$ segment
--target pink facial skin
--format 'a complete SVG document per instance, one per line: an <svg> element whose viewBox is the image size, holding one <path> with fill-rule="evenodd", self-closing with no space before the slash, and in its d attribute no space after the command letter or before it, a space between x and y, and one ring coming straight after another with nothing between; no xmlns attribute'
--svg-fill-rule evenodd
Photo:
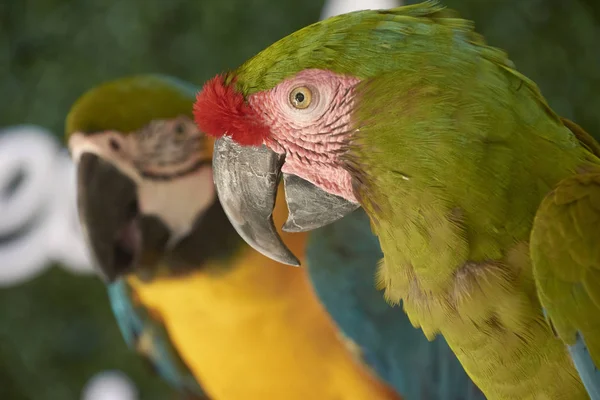
<svg viewBox="0 0 600 400"><path fill-rule="evenodd" d="M337 74L325 70L307 69L290 78L286 79L273 89L248 96L248 103L262 123L269 127L270 133L263 142L274 151L287 154L282 171L286 173L295 174L329 192L353 202L357 202L352 190L351 178L348 172L343 168L339 158L345 150L345 144L354 131L351 120L354 103L354 87L360 80L356 78ZM306 109L297 109L290 100L290 92L299 87L306 87L312 92L312 101Z"/></svg>

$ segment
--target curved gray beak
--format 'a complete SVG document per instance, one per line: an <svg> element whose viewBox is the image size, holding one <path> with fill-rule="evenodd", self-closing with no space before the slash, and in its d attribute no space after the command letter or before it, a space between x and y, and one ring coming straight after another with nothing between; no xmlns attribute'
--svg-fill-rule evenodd
<svg viewBox="0 0 600 400"><path fill-rule="evenodd" d="M155 217L142 216L139 212L136 184L113 165L94 154L83 153L77 166L77 201L79 217L85 239L91 251L96 266L104 279L109 282L141 268L154 266L162 255L170 235L168 229Z"/></svg>
<svg viewBox="0 0 600 400"><path fill-rule="evenodd" d="M350 202L340 197L328 193L298 176L280 173L286 157L274 152L263 145L259 147L245 147L224 136L216 141L213 157L213 173L218 196L225 212L235 229L246 242L264 255L284 264L299 266L300 263L283 242L277 232L273 222L272 213L275 203L280 178L283 174L285 194L289 212L287 220L283 227L283 231L294 232L309 231L329 224L359 208L359 204Z"/></svg>

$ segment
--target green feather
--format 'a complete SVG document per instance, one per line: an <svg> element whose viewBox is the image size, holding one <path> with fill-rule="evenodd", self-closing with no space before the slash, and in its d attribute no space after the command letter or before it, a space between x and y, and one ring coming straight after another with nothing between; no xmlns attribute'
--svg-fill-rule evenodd
<svg viewBox="0 0 600 400"><path fill-rule="evenodd" d="M423 53L412 45L396 58L394 69L370 76L357 87L354 120L360 132L353 136L345 162L354 179L356 196L372 219L385 256L379 276L387 298L395 304L401 300L410 319L430 337L441 331L472 378L490 399L527 398L542 394L550 398L587 399L587 395L564 345L545 324L532 275L532 266L527 250L533 219L541 200L559 181L598 161L548 106L535 85L512 68L504 54L478 42L463 39L453 29L451 34L444 25L431 30L431 35L445 34L453 40L432 40L431 51Z"/></svg>
<svg viewBox="0 0 600 400"><path fill-rule="evenodd" d="M198 89L186 82L164 75L149 74L132 76L111 81L98 86L88 91L79 98L70 110L66 120L66 129L67 141L69 135L75 132L92 133L107 130L116 130L123 133L128 133L138 130L154 119L172 119L181 115L186 115L192 118L192 105Z"/></svg>
<svg viewBox="0 0 600 400"><path fill-rule="evenodd" d="M435 0L419 4L385 10L359 11L341 15L312 24L278 41L250 59L229 75L226 84L235 77L237 88L246 96L272 88L285 79L305 69L320 68L364 79L397 69L400 64L406 65L416 72L433 60L441 67L453 65L451 60L443 60L435 55L441 50L446 51L451 48L460 51L471 51L475 46L486 52L486 56L496 60L510 68L513 64L503 51L486 45L482 36L475 32L473 22L458 18L457 13L442 6ZM534 87L533 82L527 82Z"/></svg>
<svg viewBox="0 0 600 400"><path fill-rule="evenodd" d="M378 275L390 303L402 302L411 322L431 338L441 332L473 380L490 399L588 399L585 390L565 346L546 324L536 290L529 251L529 239L534 217L542 199L559 181L600 163L590 151L599 144L553 112L533 82L515 70L505 52L487 45L482 37L474 31L474 25L432 1L385 11L358 11L314 24L280 40L227 76L245 96L270 89L304 69L318 68L362 79L355 89L355 107L352 117L355 132L341 161L353 179L354 194L370 217L385 256Z"/></svg>

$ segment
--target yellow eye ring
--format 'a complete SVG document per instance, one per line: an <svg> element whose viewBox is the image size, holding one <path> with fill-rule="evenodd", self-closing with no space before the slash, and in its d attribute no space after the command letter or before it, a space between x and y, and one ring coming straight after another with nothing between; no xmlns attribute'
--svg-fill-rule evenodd
<svg viewBox="0 0 600 400"><path fill-rule="evenodd" d="M312 99L312 93L310 89L306 86L302 86L294 89L290 92L289 99L290 103L294 108L301 109L305 109L311 105Z"/></svg>

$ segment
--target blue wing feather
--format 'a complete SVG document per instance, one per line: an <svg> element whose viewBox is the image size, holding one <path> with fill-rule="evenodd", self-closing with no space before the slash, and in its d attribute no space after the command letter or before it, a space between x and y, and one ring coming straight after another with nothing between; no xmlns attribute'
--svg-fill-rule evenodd
<svg viewBox="0 0 600 400"><path fill-rule="evenodd" d="M575 344L567 347L576 368L589 395L591 400L600 400L600 371L596 367L590 355L584 339L579 333Z"/></svg>
<svg viewBox="0 0 600 400"><path fill-rule="evenodd" d="M574 345L567 345L568 351L590 398L590 400L600 400L600 372L596 366L589 353L589 351L584 339L578 332L576 342ZM553 325L548 317L546 309L542 309L546 319L551 326Z"/></svg>
<svg viewBox="0 0 600 400"><path fill-rule="evenodd" d="M159 375L180 392L193 395L200 398L208 399L208 397L170 342L167 331L161 323L153 319L148 312L142 305L134 304L132 297L132 290L124 280L120 280L108 286L108 294L113 311L122 334L128 346L142 353L151 363Z"/></svg>
<svg viewBox="0 0 600 400"><path fill-rule="evenodd" d="M363 361L372 368L378 376L392 386L407 400L437 399L442 400L481 400L485 398L468 376L441 335L430 343L421 331L413 327L401 307L392 307L384 301L383 293L375 289L375 274L378 262L383 257L378 239L372 234L368 216L360 209L340 220L312 232L307 247L307 268L318 296L343 333L361 349Z"/></svg>

